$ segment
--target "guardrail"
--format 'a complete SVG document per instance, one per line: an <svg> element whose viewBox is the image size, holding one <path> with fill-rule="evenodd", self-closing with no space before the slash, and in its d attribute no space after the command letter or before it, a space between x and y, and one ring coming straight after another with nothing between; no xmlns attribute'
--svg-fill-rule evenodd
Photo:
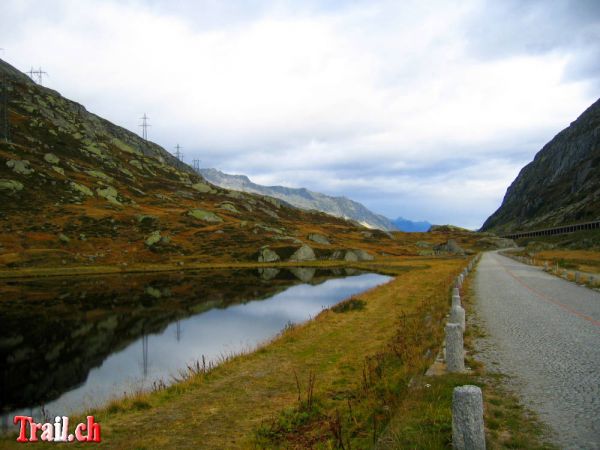
<svg viewBox="0 0 600 450"><path fill-rule="evenodd" d="M574 224L542 229L512 233L504 235L501 237L512 239L525 237L546 236L553 235L570 233L583 230L600 229L600 221L594 221L577 224Z"/></svg>

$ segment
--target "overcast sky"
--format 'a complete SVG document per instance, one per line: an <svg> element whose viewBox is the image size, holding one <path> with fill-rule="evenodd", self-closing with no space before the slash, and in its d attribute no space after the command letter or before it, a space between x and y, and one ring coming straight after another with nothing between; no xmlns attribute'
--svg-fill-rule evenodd
<svg viewBox="0 0 600 450"><path fill-rule="evenodd" d="M600 96L600 1L522 0L404 1L266 1L176 0L120 1L79 0L0 0L0 57L23 71L40 66L50 74L44 84L85 105L87 109L139 134L139 117L146 112L150 118L149 138L171 151L179 142L187 162L200 158L202 167L216 167L226 172L247 174L254 182L307 188L333 195L345 195L382 214L476 228L499 206L508 185L540 148Z"/></svg>

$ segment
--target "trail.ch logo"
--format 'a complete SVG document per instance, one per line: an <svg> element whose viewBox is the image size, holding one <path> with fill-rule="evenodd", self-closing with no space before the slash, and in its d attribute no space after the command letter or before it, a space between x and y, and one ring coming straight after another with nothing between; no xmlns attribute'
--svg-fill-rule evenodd
<svg viewBox="0 0 600 450"><path fill-rule="evenodd" d="M87 416L87 421L76 426L73 433L69 433L69 418L66 416L56 416L54 423L50 422L44 423L36 423L32 417L28 416L15 416L12 422L20 427L19 435L16 442L26 443L42 441L51 442L101 442L101 431L100 424L95 422L94 416ZM37 436L41 430L41 436Z"/></svg>

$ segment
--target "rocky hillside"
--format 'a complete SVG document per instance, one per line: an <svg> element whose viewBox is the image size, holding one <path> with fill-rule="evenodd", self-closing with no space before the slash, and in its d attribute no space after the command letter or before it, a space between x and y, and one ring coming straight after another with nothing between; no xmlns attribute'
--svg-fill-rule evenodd
<svg viewBox="0 0 600 450"><path fill-rule="evenodd" d="M321 211L334 216L353 220L369 228L384 230L398 230L388 218L374 213L361 204L345 197L335 197L301 188L290 188L282 186L265 186L254 183L245 175L230 175L215 169L200 169L200 174L208 181L218 186L230 189L275 197L293 206L307 210L314 210Z"/></svg>
<svg viewBox="0 0 600 450"><path fill-rule="evenodd" d="M38 85L10 65L0 60L0 81L8 96L9 139L0 135L0 270L43 266L54 267L117 265L123 268L137 264L170 263L181 265L191 263L295 260L341 258L357 259L383 251L394 252L393 242L387 234L371 232L351 222L321 213L299 210L271 197L232 191L212 185L160 147L87 111L83 106L65 98L55 91Z"/></svg>
<svg viewBox="0 0 600 450"><path fill-rule="evenodd" d="M537 153L533 161L524 167L508 189L500 208L485 221L482 230L500 233L541 228L549 226L600 220L600 101L599 99L568 127L559 133Z"/></svg>

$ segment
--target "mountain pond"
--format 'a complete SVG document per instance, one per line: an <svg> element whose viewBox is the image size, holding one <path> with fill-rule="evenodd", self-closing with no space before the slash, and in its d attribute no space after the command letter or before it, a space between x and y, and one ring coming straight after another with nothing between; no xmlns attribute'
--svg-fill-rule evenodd
<svg viewBox="0 0 600 450"><path fill-rule="evenodd" d="M180 371L204 358L207 364L217 364L221 357L251 350L278 334L285 326L306 321L346 298L388 281L391 277L348 269L325 270L299 267L289 269L221 270L35 279L0 280L0 400L3 430L12 429L12 417L17 414L31 415L37 418L71 414L104 404L112 398L142 389L148 389L160 381L170 384Z"/></svg>

